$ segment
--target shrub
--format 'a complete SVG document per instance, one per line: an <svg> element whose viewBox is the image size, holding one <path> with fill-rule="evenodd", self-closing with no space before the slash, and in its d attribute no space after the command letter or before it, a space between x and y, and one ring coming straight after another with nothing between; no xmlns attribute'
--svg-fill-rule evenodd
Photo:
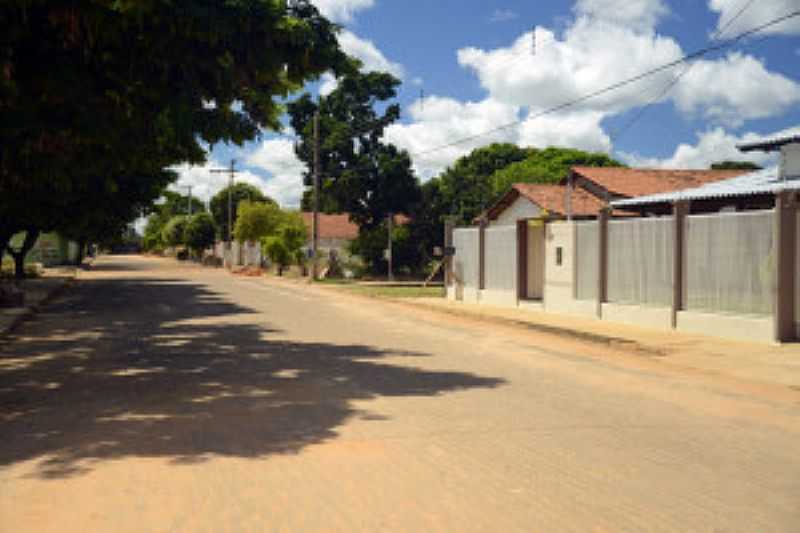
<svg viewBox="0 0 800 533"><path fill-rule="evenodd" d="M162 241L168 246L176 247L185 244L185 231L188 221L186 216L180 215L174 217L167 222L162 231Z"/></svg>
<svg viewBox="0 0 800 533"><path fill-rule="evenodd" d="M209 213L202 212L194 215L190 218L185 228L185 243L198 257L203 250L214 244L215 240L216 229L213 218Z"/></svg>

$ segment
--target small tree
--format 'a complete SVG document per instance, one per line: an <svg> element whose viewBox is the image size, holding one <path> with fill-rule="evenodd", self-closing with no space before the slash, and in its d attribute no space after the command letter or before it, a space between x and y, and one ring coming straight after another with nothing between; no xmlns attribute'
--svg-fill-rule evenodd
<svg viewBox="0 0 800 533"><path fill-rule="evenodd" d="M273 203L255 202L251 202L246 200L241 202L238 208L238 216L234 230L234 236L237 241L242 242L248 241L257 242L264 237L274 234L281 223L284 216L279 207Z"/></svg>
<svg viewBox="0 0 800 533"><path fill-rule="evenodd" d="M189 220L185 229L185 237L186 245L192 250L195 255L200 255L203 250L214 244L216 231L213 217L208 213L203 212L193 215Z"/></svg>
<svg viewBox="0 0 800 533"><path fill-rule="evenodd" d="M225 187L212 197L210 201L210 209L219 232L219 234L224 240L227 236L228 226L228 213L229 191L232 209L231 212L231 218L234 226L232 229L235 235L235 228L239 217L240 209L246 202L259 204L264 203L271 204L277 208L276 202L266 196L256 187L247 183L240 182L230 186Z"/></svg>
<svg viewBox="0 0 800 533"><path fill-rule="evenodd" d="M168 246L175 247L183 245L186 243L185 236L185 232L187 224L187 217L181 215L171 218L162 231L162 241Z"/></svg>
<svg viewBox="0 0 800 533"><path fill-rule="evenodd" d="M278 268L278 275L282 275L284 269L293 262L302 267L305 263L305 257L301 248L306 243L308 236L306 227L298 212L281 212L280 224L273 234L262 239L263 251Z"/></svg>
<svg viewBox="0 0 800 533"><path fill-rule="evenodd" d="M290 265L292 256L289 250L280 236L272 235L274 236L266 237L263 241L263 250L269 258L277 267L277 272L279 276L282 276L284 269Z"/></svg>

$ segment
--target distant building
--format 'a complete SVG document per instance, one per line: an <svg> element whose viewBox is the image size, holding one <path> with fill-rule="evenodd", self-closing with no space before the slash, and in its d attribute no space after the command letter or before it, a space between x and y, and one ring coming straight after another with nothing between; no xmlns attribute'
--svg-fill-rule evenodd
<svg viewBox="0 0 800 533"><path fill-rule="evenodd" d="M347 245L358 237L358 226L349 220L349 214L327 214L319 213L318 248L321 254L326 255L333 249L340 255L347 254ZM313 213L309 212L302 212L301 214L308 231L309 238L306 244L306 248L311 249L312 245L312 223Z"/></svg>

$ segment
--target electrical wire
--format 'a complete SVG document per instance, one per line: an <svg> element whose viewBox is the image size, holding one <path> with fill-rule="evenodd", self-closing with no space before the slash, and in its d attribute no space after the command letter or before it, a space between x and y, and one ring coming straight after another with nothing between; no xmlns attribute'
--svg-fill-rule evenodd
<svg viewBox="0 0 800 533"><path fill-rule="evenodd" d="M657 95L640 108L634 116L615 131L609 137L612 144L633 127L646 113L652 106L663 99L680 81L685 76L692 70L696 62L692 62L687 64L685 68L669 82L665 86ZM721 28L716 31L712 36L713 41L719 39L736 20L753 4L755 0L748 0L738 12Z"/></svg>
<svg viewBox="0 0 800 533"><path fill-rule="evenodd" d="M480 133L461 138L438 146L411 154L412 157L421 157L433 153L496 133L518 125L525 121L534 120L538 118L564 110L589 100L608 93L679 65L689 63L710 53L726 49L732 46L745 38L800 15L800 10L795 10L749 30L745 31L730 39L721 43L703 48L682 57L621 81L612 84L569 101L551 107L522 119L493 128Z"/></svg>

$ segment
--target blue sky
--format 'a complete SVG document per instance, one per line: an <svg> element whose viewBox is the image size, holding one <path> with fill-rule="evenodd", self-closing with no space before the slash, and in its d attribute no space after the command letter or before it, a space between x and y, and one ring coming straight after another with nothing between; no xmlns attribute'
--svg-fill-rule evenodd
<svg viewBox="0 0 800 533"><path fill-rule="evenodd" d="M719 52L713 53L694 63L670 90L657 99L685 65L561 112L534 119L531 115L712 45L800 8L800 0L540 0L493 2L473 0L316 0L319 9L344 27L339 40L346 51L362 59L367 70L390 70L404 81L397 99L404 110L402 121L388 130L387 139L410 151L419 177L425 181L474 148L497 140L538 147L556 145L606 152L632 166L702 168L714 161L730 158L745 159L735 150L735 143L800 131L800 16ZM193 184L195 193L207 198L224 185L223 176L207 173L210 166L225 165L234 156L244 172L238 178L256 185L286 206L296 206L302 190L301 175L304 167L293 156L291 138L266 132L262 139L242 146L215 146L205 167L181 167L180 185ZM497 133L421 155L440 146L514 122L519 124ZM327 77L309 88L330 90L335 81ZM766 155L754 154L746 156L764 165L772 162ZM646 111L629 127L621 129L645 107Z"/></svg>

